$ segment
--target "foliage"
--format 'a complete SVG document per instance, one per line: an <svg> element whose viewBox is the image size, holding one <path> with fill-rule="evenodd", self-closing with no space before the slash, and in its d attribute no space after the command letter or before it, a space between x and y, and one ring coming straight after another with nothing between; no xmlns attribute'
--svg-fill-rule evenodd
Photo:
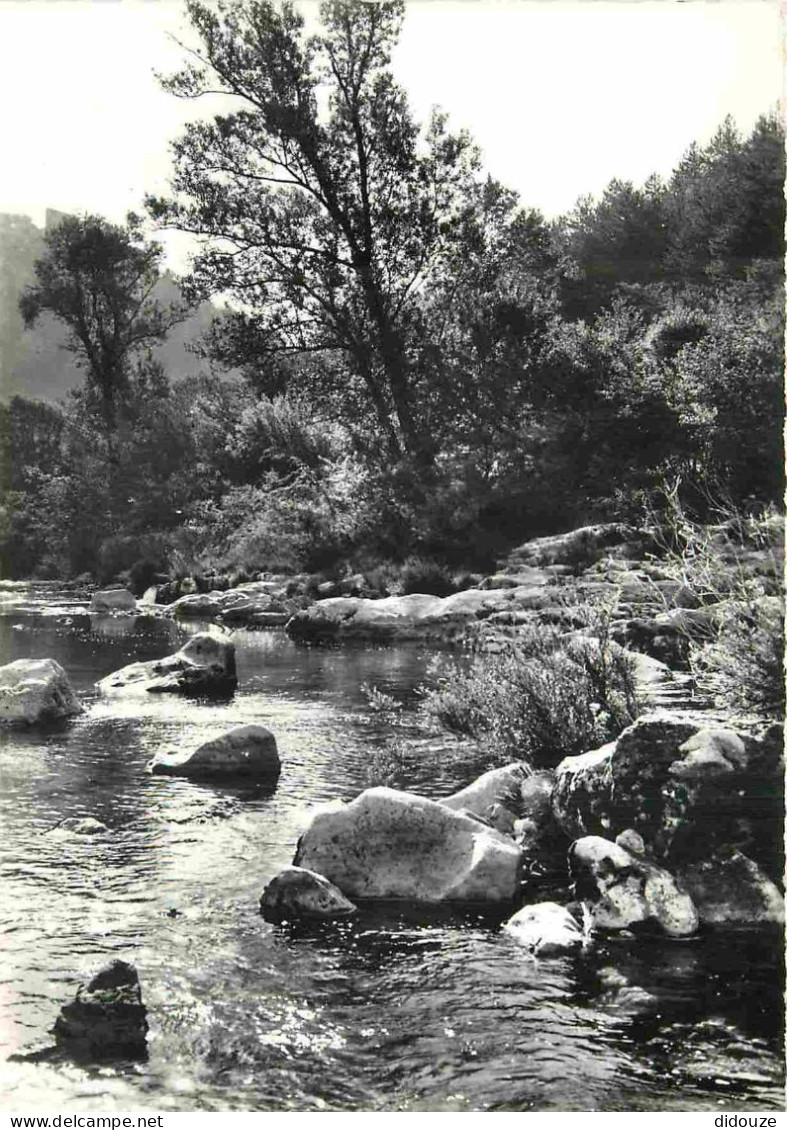
<svg viewBox="0 0 787 1130"><path fill-rule="evenodd" d="M214 345L227 361L258 371L271 357L326 352L337 356L318 376L339 375L344 418L360 415L385 443L389 457L428 456L430 441L419 415L418 329L421 288L452 242L479 159L467 135L449 135L443 117L435 114L423 138L410 115L405 95L388 68L405 9L401 0L369 4L354 0L331 0L321 6L322 32L307 37L303 19L289 2L277 8L266 0L236 0L217 10L197 0L187 0L187 13L198 42L193 62L165 83L175 95L191 99L218 92L230 95L237 109L189 126L175 146L174 198L148 200L152 214L166 224L212 237L194 263L193 286L202 293L227 292L243 307L219 329Z"/></svg>
<svg viewBox="0 0 787 1130"><path fill-rule="evenodd" d="M429 717L451 731L481 740L493 765L519 759L534 767L551 767L564 757L590 750L614 738L639 712L631 662L622 650L606 640L566 639L551 630L535 629L518 638L509 655L477 658L469 668L440 657L429 672L437 687L425 691L424 710Z"/></svg>
<svg viewBox="0 0 787 1130"><path fill-rule="evenodd" d="M446 568L436 561L412 556L403 563L400 574L400 587L402 594L424 593L444 597L450 595L455 589L452 577Z"/></svg>
<svg viewBox="0 0 787 1130"><path fill-rule="evenodd" d="M156 244L145 244L136 227L121 228L96 215L66 216L44 236L45 254L35 263L36 285L26 288L19 302L25 325L31 327L45 310L52 312L69 330L69 347L86 373L86 405L100 413L108 433L117 427L119 406L130 390L133 360L144 350L163 341L169 329L187 315L182 304L165 308L152 298L152 291L161 276L160 265L163 250Z"/></svg>
<svg viewBox="0 0 787 1130"><path fill-rule="evenodd" d="M690 592L699 608L708 610L697 626L687 623L690 667L699 687L720 707L771 719L785 718L784 617L782 582L784 567L784 521L772 508L748 515L728 503L715 502L715 524L697 522L682 504L677 483L663 495L661 510L650 519L660 529L664 552L663 567Z"/></svg>

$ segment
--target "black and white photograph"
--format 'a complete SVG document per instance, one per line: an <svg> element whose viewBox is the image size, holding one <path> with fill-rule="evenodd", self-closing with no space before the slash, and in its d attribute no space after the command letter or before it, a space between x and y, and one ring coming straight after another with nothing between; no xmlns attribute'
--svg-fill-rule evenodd
<svg viewBox="0 0 787 1130"><path fill-rule="evenodd" d="M689 1112L714 1127L776 1126L784 1116L784 666L785 34L779 0L0 0L0 1106L9 1127L185 1127L178 1114Z"/></svg>

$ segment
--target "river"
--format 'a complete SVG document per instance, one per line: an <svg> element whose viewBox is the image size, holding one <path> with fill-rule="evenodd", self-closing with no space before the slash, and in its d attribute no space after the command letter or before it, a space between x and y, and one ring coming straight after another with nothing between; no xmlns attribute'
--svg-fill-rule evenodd
<svg viewBox="0 0 787 1130"><path fill-rule="evenodd" d="M76 599L40 586L0 592L0 660L50 656L61 662L88 709L84 717L49 732L8 731L0 735L1 877L0 1052L3 1058L4 1109L15 1111L366 1110L783 1110L781 1032L781 946L777 937L741 931L683 941L610 941L578 958L533 960L491 920L391 905L366 908L352 921L316 928L273 926L259 916L259 896L268 879L289 862L311 807L334 798L350 799L366 786L370 753L386 736L371 718L360 686L366 682L410 701L431 657L420 647L329 649L298 648L279 631L236 632L239 686L231 702L212 704L167 698L101 700L93 682L126 663L174 652L186 631L162 619L90 618ZM139 972L150 1025L148 1062L97 1067L12 1060L49 1042L48 1030L86 972L112 956L132 961ZM160 748L183 748L241 722L266 724L277 736L284 770L274 791L218 787L146 775L145 764ZM49 834L68 816L94 816L113 829L97 838ZM417 788L438 795L465 781L420 781Z"/></svg>

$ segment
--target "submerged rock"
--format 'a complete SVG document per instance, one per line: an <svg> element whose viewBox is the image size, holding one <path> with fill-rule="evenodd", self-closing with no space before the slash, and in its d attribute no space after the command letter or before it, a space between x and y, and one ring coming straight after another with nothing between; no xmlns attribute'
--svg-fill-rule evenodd
<svg viewBox="0 0 787 1130"><path fill-rule="evenodd" d="M699 923L698 915L691 898L668 872L634 855L619 844L596 836L588 836L575 841L569 852L569 863L577 898L590 901L593 927L607 930L622 930L645 924L655 925L669 936L681 937L694 933Z"/></svg>
<svg viewBox="0 0 787 1130"><path fill-rule="evenodd" d="M194 635L177 653L159 660L134 663L99 681L96 686L104 693L178 693L190 695L231 693L237 685L234 644L226 637L207 632Z"/></svg>
<svg viewBox="0 0 787 1130"><path fill-rule="evenodd" d="M85 836L94 836L106 833L110 830L104 823L92 817L69 817L64 819L51 829L48 834L58 834Z"/></svg>
<svg viewBox="0 0 787 1130"><path fill-rule="evenodd" d="M0 722L35 724L56 721L80 715L84 711L76 696L62 667L53 659L21 659L0 667Z"/></svg>
<svg viewBox="0 0 787 1130"><path fill-rule="evenodd" d="M777 887L753 861L740 852L733 851L726 855L687 865L680 873L681 880L697 906L701 922L716 925L763 925L768 924L783 925L785 917L783 896Z"/></svg>
<svg viewBox="0 0 787 1130"><path fill-rule="evenodd" d="M74 1001L62 1007L53 1029L58 1046L79 1058L105 1059L121 1057L128 1058L143 1058L147 1055L146 1039L148 1028L146 1009L142 1001L138 974L133 966L123 961L113 960L101 969L86 985L80 985Z"/></svg>
<svg viewBox="0 0 787 1130"><path fill-rule="evenodd" d="M567 909L553 902L544 902L524 907L506 921L503 928L536 956L554 956L574 952L583 945L583 933L576 920Z"/></svg>
<svg viewBox="0 0 787 1130"><path fill-rule="evenodd" d="M367 790L349 804L336 802L317 809L299 842L294 863L326 876L348 896L360 898L398 898L427 903L454 902L504 904L514 899L520 886L521 851L509 838L480 824L478 820L451 811L443 805L409 793L381 787Z"/></svg>
<svg viewBox="0 0 787 1130"><path fill-rule="evenodd" d="M355 913L358 909L337 887L321 874L299 866L289 866L274 877L264 890L260 902L260 908L264 918L269 921L304 918L326 920L346 917Z"/></svg>
<svg viewBox="0 0 787 1130"><path fill-rule="evenodd" d="M281 767L275 736L268 729L260 725L251 724L237 727L204 743L192 751L160 753L156 755L148 765L148 771L155 775L168 775L195 778L238 777L260 779L276 779L279 775Z"/></svg>
<svg viewBox="0 0 787 1130"><path fill-rule="evenodd" d="M89 611L102 613L113 612L135 612L137 608L137 601L133 593L125 589L111 589L94 592L91 598Z"/></svg>

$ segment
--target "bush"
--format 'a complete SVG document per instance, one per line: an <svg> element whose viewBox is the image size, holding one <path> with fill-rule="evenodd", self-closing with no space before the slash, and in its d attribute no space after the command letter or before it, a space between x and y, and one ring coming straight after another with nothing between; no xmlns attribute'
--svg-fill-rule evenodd
<svg viewBox="0 0 787 1130"><path fill-rule="evenodd" d="M399 578L400 591L404 595L420 593L444 597L454 592L455 587L451 576L444 566L434 560L413 556L407 559L402 566Z"/></svg>
<svg viewBox="0 0 787 1130"><path fill-rule="evenodd" d="M784 624L782 602L774 597L764 597L743 602L726 602L720 622L716 639L704 642L694 640L690 646L690 664L698 685L708 692L718 706L726 706L764 718L783 720L785 715Z"/></svg>
<svg viewBox="0 0 787 1130"><path fill-rule="evenodd" d="M555 766L565 756L587 751L615 738L639 713L632 662L620 648L604 639L566 639L555 632L541 629L518 638L509 655L477 659L468 670L442 657L433 664L429 674L437 681L436 689L425 690L424 710L429 717L451 731L479 739L489 753L489 764L503 764L517 759L539 768Z"/></svg>
<svg viewBox="0 0 787 1130"><path fill-rule="evenodd" d="M698 686L718 707L747 712L766 719L783 719L785 710L783 595L783 520L769 508L757 514L742 514L730 505L716 504L716 517L720 520L713 525L696 522L685 512L676 486L666 492L662 521L665 570L691 592L698 606L712 609L707 624L697 629L687 628L690 669Z"/></svg>

